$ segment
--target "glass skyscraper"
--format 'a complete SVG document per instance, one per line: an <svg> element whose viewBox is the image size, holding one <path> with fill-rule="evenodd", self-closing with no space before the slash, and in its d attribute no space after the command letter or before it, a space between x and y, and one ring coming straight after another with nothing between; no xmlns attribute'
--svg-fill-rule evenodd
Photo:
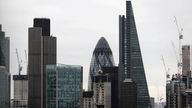
<svg viewBox="0 0 192 108"><path fill-rule="evenodd" d="M101 70L101 67L113 67L115 65L113 55L108 43L104 37L101 37L96 46L93 52L92 58L91 61L89 75L88 90L90 90L90 92L93 88L93 80L94 76L98 75L99 70Z"/></svg>
<svg viewBox="0 0 192 108"><path fill-rule="evenodd" d="M46 67L47 75L47 87L46 92L47 90L47 108L81 108L82 104L82 91L83 71L81 66L71 65L57 64L59 65L49 65Z"/></svg>
<svg viewBox="0 0 192 108"><path fill-rule="evenodd" d="M131 1L127 1L126 4L126 17L124 16L120 16L119 23L120 24L119 29L119 53L119 62L119 81L123 82L122 81L127 77L128 78L130 78L136 83L137 87L137 108L149 108L150 106L150 100L147 83L144 69L142 57L139 43L134 16L132 6Z"/></svg>

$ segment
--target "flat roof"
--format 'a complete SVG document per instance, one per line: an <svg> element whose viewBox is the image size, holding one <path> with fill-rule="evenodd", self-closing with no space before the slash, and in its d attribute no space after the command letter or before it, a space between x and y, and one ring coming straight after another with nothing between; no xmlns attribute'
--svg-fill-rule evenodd
<svg viewBox="0 0 192 108"><path fill-rule="evenodd" d="M13 75L13 80L28 80L28 75Z"/></svg>

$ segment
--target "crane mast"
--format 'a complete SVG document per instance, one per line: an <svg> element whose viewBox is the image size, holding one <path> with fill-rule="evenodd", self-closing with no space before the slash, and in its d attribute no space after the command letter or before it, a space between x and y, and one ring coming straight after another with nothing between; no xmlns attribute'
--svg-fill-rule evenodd
<svg viewBox="0 0 192 108"><path fill-rule="evenodd" d="M182 31L183 33L183 29L179 27L178 22L176 17L174 17L175 20L174 21L176 25L179 37L179 56L177 65L178 69L178 74L181 74L182 72L182 47L181 49L182 45L182 41L183 37Z"/></svg>
<svg viewBox="0 0 192 108"><path fill-rule="evenodd" d="M18 69L19 75L21 75L22 67L21 65L22 61L23 60L20 60L17 48L16 50L16 54L18 63Z"/></svg>
<svg viewBox="0 0 192 108"><path fill-rule="evenodd" d="M166 74L166 83L170 77L169 70L170 72L170 69L166 67L165 61L163 56L162 55L162 60L163 64Z"/></svg>

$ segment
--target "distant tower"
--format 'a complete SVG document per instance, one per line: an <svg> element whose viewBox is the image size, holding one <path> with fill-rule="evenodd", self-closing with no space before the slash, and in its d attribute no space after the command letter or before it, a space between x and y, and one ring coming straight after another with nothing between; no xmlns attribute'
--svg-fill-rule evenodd
<svg viewBox="0 0 192 108"><path fill-rule="evenodd" d="M50 36L50 19L44 18L35 18L34 21L34 27L29 28L28 39L28 77L29 82L28 87L29 85L28 91L29 89L28 96L29 96L28 99L29 108L47 108L46 105L46 73L46 65L51 64L56 64L56 37Z"/></svg>
<svg viewBox="0 0 192 108"><path fill-rule="evenodd" d="M10 80L9 65L9 58L10 52L9 54L10 48L10 41L9 37L5 37L5 33L1 30L1 24L0 27L0 107L3 108L9 108L10 104Z"/></svg>
<svg viewBox="0 0 192 108"><path fill-rule="evenodd" d="M10 54L10 41L9 37L5 37L5 34L2 30L1 24L0 27L0 66L5 66L6 69L9 74L9 68Z"/></svg>
<svg viewBox="0 0 192 108"><path fill-rule="evenodd" d="M104 37L101 37L96 46L93 53L91 61L89 75L88 90L91 91L92 91L93 87L93 80L94 76L98 75L98 73L102 66L103 67L113 67L115 65L112 52L110 48L108 43Z"/></svg>
<svg viewBox="0 0 192 108"><path fill-rule="evenodd" d="M139 43L134 16L132 6L131 1L127 1L126 4L126 19L125 16L120 16L119 22L120 26L119 30L119 51L120 49L119 56L120 54L119 61L119 86L121 82L125 80L125 78L130 78L136 83L137 87L137 108L148 108L152 105L150 105L150 100L147 83L146 79L145 74L142 57Z"/></svg>
<svg viewBox="0 0 192 108"><path fill-rule="evenodd" d="M185 45L183 46L182 47L182 75L185 76L191 77L190 64L190 45Z"/></svg>

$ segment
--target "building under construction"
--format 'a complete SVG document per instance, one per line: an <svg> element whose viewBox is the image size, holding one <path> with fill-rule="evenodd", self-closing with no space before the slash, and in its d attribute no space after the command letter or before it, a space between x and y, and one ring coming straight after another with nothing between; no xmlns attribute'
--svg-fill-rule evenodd
<svg viewBox="0 0 192 108"><path fill-rule="evenodd" d="M28 108L28 77L27 73L26 75L23 75L21 74L22 70L23 67L21 65L22 61L19 57L19 55L17 50L16 48L16 53L18 64L18 75L13 75L14 87L14 95L13 95L14 97L12 101L11 102L11 107L14 108ZM27 55L26 57L26 67L27 65ZM26 56L26 51L25 54Z"/></svg>
<svg viewBox="0 0 192 108"><path fill-rule="evenodd" d="M190 47L189 45L185 45L183 46L182 47L182 55L181 59L182 61L181 70L182 68L181 74L179 73L172 76L171 80L168 80L166 86L166 108L192 108L192 80L190 66Z"/></svg>
<svg viewBox="0 0 192 108"><path fill-rule="evenodd" d="M13 75L14 85L14 92L13 107L11 108L28 108L28 75Z"/></svg>

